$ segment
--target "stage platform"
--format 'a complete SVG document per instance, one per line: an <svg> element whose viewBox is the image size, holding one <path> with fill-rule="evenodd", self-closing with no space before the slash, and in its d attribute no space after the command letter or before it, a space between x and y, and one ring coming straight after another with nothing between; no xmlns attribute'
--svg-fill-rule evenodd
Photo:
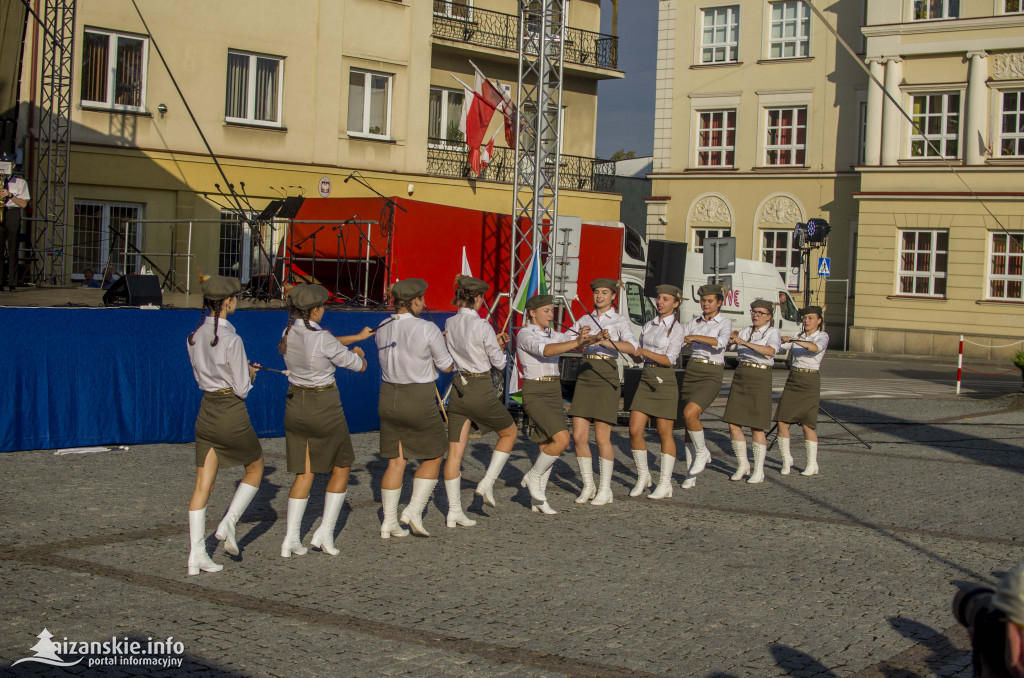
<svg viewBox="0 0 1024 678"><path fill-rule="evenodd" d="M192 374L186 348L186 338L200 320L201 296L164 294L164 309L102 308L103 289L20 288L14 292L0 292L0 341L5 348L6 367L0 371L0 400L6 404L0 417L0 451L48 449L109 444L125 445L162 442L194 441L194 424L201 397ZM276 347L288 319L281 302L247 302L229 320L243 339L249 360L276 369L285 369ZM381 375L373 338L360 343L366 354L369 368L361 374L341 369L336 374L348 425L353 432L378 430L377 403ZM287 377L266 370L260 373L246 402L253 425L259 437L284 436L283 423ZM389 315L385 311L341 310L330 307L321 325L335 335L357 334L364 326L374 327ZM433 312L433 319L441 325L450 313ZM446 388L448 376L443 374L438 388Z"/></svg>

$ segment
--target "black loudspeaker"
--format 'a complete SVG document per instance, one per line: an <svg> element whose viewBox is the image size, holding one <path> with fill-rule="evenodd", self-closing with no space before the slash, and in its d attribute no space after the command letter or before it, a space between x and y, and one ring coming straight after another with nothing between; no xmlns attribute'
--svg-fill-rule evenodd
<svg viewBox="0 0 1024 678"><path fill-rule="evenodd" d="M662 284L671 284L683 289L684 285L686 258L688 246L686 242L682 242L654 239L648 241L647 264L644 291L645 295L652 298L657 296L655 288Z"/></svg>
<svg viewBox="0 0 1024 678"><path fill-rule="evenodd" d="M103 296L103 305L108 306L140 306L148 304L162 306L162 293L158 275L144 275L128 274L115 281Z"/></svg>

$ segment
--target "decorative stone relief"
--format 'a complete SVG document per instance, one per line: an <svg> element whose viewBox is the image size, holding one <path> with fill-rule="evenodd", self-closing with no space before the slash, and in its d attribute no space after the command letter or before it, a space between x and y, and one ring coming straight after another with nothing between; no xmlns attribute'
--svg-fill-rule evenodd
<svg viewBox="0 0 1024 678"><path fill-rule="evenodd" d="M722 199L714 196L708 196L698 201L693 210L691 217L691 222L720 224L721 223L731 223L731 215L728 207Z"/></svg>
<svg viewBox="0 0 1024 678"><path fill-rule="evenodd" d="M763 207L760 219L760 223L771 223L792 225L800 220L801 214L798 206L794 200L788 197L782 196L778 196L768 201Z"/></svg>
<svg viewBox="0 0 1024 678"><path fill-rule="evenodd" d="M992 55L993 65L993 77L997 79L1015 79L1024 78L1024 53L1005 53Z"/></svg>

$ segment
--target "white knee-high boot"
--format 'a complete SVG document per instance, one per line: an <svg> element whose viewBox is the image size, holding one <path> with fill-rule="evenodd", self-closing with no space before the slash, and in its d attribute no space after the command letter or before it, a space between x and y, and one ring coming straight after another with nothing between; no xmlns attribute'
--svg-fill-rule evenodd
<svg viewBox="0 0 1024 678"><path fill-rule="evenodd" d="M548 503L546 500L543 502L538 502L531 497L531 510L534 512L543 513L549 515L553 515L557 513ZM552 469L549 467L541 477L540 485L542 493L546 494L546 488Z"/></svg>
<svg viewBox="0 0 1024 678"><path fill-rule="evenodd" d="M586 503L595 497L597 492L593 477L593 470L592 457L581 457L577 456L576 458L583 483L583 487L579 496L576 498L575 503Z"/></svg>
<svg viewBox="0 0 1024 678"><path fill-rule="evenodd" d="M682 489L689 489L695 487L696 483L696 477L688 473L681 484ZM692 464L693 459L691 451L685 444L683 445L686 464L688 470Z"/></svg>
<svg viewBox="0 0 1024 678"><path fill-rule="evenodd" d="M651 487L652 483L652 479L648 465L648 451L645 449L640 450L634 449L632 453L636 468L637 476L637 482L630 492L630 496L636 497L641 495L646 488Z"/></svg>
<svg viewBox="0 0 1024 678"><path fill-rule="evenodd" d="M805 468L801 473L801 475L808 476L817 475L819 471L817 460L818 443L815 440L814 442L805 440L805 448L807 456L807 463Z"/></svg>
<svg viewBox="0 0 1024 678"><path fill-rule="evenodd" d="M704 433L703 429L699 431L688 431L694 446L694 454L692 463L688 466L688 476L695 476L702 472L711 459L711 455L706 445Z"/></svg>
<svg viewBox="0 0 1024 678"><path fill-rule="evenodd" d="M495 507L496 505L493 495L493 489L494 483L499 476L502 469L509 457L509 453L494 450L484 477L477 486L475 493L479 495L483 498L483 503L490 506Z"/></svg>
<svg viewBox="0 0 1024 678"><path fill-rule="evenodd" d="M790 445L792 439L788 438L778 437L777 440L782 458L782 466L779 472L783 475L787 475L790 474L793 461Z"/></svg>
<svg viewBox="0 0 1024 678"><path fill-rule="evenodd" d="M666 454L661 454L661 467L659 481L656 489L647 497L651 499L663 499L672 497L672 488L671 484L672 474L675 465L676 457Z"/></svg>
<svg viewBox="0 0 1024 678"><path fill-rule="evenodd" d="M454 479L445 480L445 486L448 499L448 511L446 519L446 523L447 527L452 528L459 526L472 526L476 525L476 521L468 518L464 512L461 503L461 476Z"/></svg>
<svg viewBox="0 0 1024 678"><path fill-rule="evenodd" d="M409 526L415 535L430 537L430 533L423 527L422 520L424 511L428 504L432 492L437 483L437 479L413 478L413 493L409 503L403 511L399 521L403 525Z"/></svg>
<svg viewBox="0 0 1024 678"><path fill-rule="evenodd" d="M733 481L738 481L750 473L750 467L747 455L747 449L746 440L737 441L732 439L731 444L737 463L737 467L735 472L729 479Z"/></svg>
<svg viewBox="0 0 1024 678"><path fill-rule="evenodd" d="M312 548L319 548L324 552L334 556L339 554L340 550L334 546L334 530L344 502L347 492L336 493L326 492L325 497L323 517L320 525L313 535L310 544Z"/></svg>
<svg viewBox="0 0 1024 678"><path fill-rule="evenodd" d="M614 467L614 460L611 459L599 458L599 489L595 497L590 503L593 505L603 505L613 503L613 494L611 488L611 484Z"/></svg>
<svg viewBox="0 0 1024 678"><path fill-rule="evenodd" d="M205 541L206 507L201 509L189 511L190 552L187 563L187 571L189 575L197 575L201 572L217 572L223 569L222 565L213 562L206 550Z"/></svg>
<svg viewBox="0 0 1024 678"><path fill-rule="evenodd" d="M234 555L240 555L235 535L237 523L259 488L242 482L238 486L226 513L215 533L216 538L224 542L224 548L227 553Z"/></svg>
<svg viewBox="0 0 1024 678"><path fill-rule="evenodd" d="M398 518L398 505L400 500L401 488L395 489L383 489L382 487L381 492L383 511L383 521L381 527L381 538L386 539L392 537L401 537L408 536L409 532L401 527Z"/></svg>
<svg viewBox="0 0 1024 678"><path fill-rule="evenodd" d="M548 472L558 458L541 452L538 456L536 461L529 471L524 476L520 486L526 487L529 491L532 500L541 504L546 502L546 498L544 485Z"/></svg>
<svg viewBox="0 0 1024 678"><path fill-rule="evenodd" d="M304 512L308 501L308 497L303 499L289 498L286 519L286 535L281 548L281 555L286 558L292 555L303 555L307 552L306 548L302 546L299 533Z"/></svg>
<svg viewBox="0 0 1024 678"><path fill-rule="evenodd" d="M764 482L764 464L766 456L766 445L755 442L752 443L754 462L754 467L750 477L747 481L750 485Z"/></svg>

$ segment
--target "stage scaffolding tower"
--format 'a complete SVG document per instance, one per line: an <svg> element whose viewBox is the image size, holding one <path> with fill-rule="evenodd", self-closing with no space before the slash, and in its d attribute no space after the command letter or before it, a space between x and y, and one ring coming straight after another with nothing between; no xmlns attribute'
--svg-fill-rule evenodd
<svg viewBox="0 0 1024 678"><path fill-rule="evenodd" d="M42 55L36 159L36 178L33 196L35 223L32 246L36 254L32 276L37 284L63 285L66 245L68 193L71 132L71 110L76 0L45 0L42 31L37 33L42 41Z"/></svg>
<svg viewBox="0 0 1024 678"><path fill-rule="evenodd" d="M546 280L552 281L557 253L552 252L551 239L558 211L558 193L560 154L559 146L565 24L565 0L520 0L519 15L517 106L521 122L515 150L515 166L513 200L514 221L511 242L510 300L515 298L533 253L547 256L547 261L543 262ZM541 229L545 220L551 225L547 234Z"/></svg>

